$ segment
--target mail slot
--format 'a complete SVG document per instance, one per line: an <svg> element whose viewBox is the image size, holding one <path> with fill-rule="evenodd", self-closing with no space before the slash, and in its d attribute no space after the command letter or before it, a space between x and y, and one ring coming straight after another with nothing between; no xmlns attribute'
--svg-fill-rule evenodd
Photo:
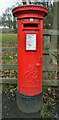
<svg viewBox="0 0 59 120"><path fill-rule="evenodd" d="M32 29L32 26L34 28L38 28L38 24L32 24L28 23L30 24L23 24L23 27L27 28L25 27L29 28L28 27Z"/></svg>
<svg viewBox="0 0 59 120"><path fill-rule="evenodd" d="M43 17L45 17L47 15L48 11L49 10L45 7L38 5L22 5L24 6L20 6L13 9L12 12L15 17L17 17L17 30L18 34L17 32L18 37L17 52L18 58L17 56L18 67L17 65L18 71L18 87L17 91L18 89L17 98L17 103L19 107L19 109L20 109L24 112L36 112L40 109L41 105L42 97L42 61L43 57L42 52L43 54L42 49L43 43L42 39L43 35Z"/></svg>

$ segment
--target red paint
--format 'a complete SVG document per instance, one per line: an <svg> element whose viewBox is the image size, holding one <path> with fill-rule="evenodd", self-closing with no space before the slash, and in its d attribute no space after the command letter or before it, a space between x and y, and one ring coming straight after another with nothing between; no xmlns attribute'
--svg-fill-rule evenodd
<svg viewBox="0 0 59 120"><path fill-rule="evenodd" d="M17 43L18 47L17 51L18 57L18 92L22 93L20 94L29 95L36 95L42 93L42 45L43 47L42 43L43 29L43 17L47 15L48 11L48 9L42 6L38 5L25 5L21 6L14 8L12 12L13 12L13 15L17 17L17 22L18 38L18 45ZM29 33L34 34L32 33L36 34L36 50L26 50L26 34L31 34ZM30 19L31 17L34 18L34 21L31 22Z"/></svg>

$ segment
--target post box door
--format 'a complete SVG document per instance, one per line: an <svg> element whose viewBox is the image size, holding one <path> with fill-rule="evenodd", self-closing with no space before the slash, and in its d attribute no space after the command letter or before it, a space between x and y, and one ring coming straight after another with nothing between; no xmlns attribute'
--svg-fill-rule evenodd
<svg viewBox="0 0 59 120"><path fill-rule="evenodd" d="M18 82L19 87L18 85L18 87L21 94L30 95L36 95L42 92L42 40L41 31L37 30L39 29L30 30L32 29L28 30L27 29L24 31L19 32L21 33L23 37L19 38L22 40L18 42L20 42L18 45L19 50L17 51L19 51L18 54L19 54L18 59L18 66L19 64L18 71L19 71L18 74L19 74L18 77L19 75Z"/></svg>

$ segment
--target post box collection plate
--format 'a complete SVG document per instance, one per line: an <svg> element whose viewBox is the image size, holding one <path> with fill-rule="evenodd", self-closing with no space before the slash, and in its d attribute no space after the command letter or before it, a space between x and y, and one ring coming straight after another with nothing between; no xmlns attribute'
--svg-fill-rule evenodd
<svg viewBox="0 0 59 120"><path fill-rule="evenodd" d="M26 35L26 50L36 50L36 34L28 33Z"/></svg>

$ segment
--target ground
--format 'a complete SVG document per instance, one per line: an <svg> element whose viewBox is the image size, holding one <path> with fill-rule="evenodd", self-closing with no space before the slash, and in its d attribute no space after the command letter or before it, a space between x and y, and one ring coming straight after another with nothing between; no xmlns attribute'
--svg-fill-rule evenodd
<svg viewBox="0 0 59 120"><path fill-rule="evenodd" d="M2 96L2 117L5 118L42 118L43 119L44 117L44 120L48 118L49 119L50 118L52 120L58 120L59 119L58 115L58 111L57 107L58 105L58 101L55 100L57 99L55 95L55 94L53 96L52 93L55 93L55 92L53 92L55 90L53 89L51 94L51 91L50 87L48 90L48 95L47 93L43 93L43 101L44 103L41 109L41 110L36 113L24 113L19 110L16 102L16 91L15 93L13 89L15 88L11 89L10 88L10 92L6 92L6 90L4 91L3 89Z"/></svg>
<svg viewBox="0 0 59 120"><path fill-rule="evenodd" d="M4 93L3 94L3 98L2 96L3 100L2 99L3 103L3 118L40 118L40 116L39 112L37 113L32 113L30 114L21 112L18 108L17 104L16 103L16 97L15 96L13 97Z"/></svg>

